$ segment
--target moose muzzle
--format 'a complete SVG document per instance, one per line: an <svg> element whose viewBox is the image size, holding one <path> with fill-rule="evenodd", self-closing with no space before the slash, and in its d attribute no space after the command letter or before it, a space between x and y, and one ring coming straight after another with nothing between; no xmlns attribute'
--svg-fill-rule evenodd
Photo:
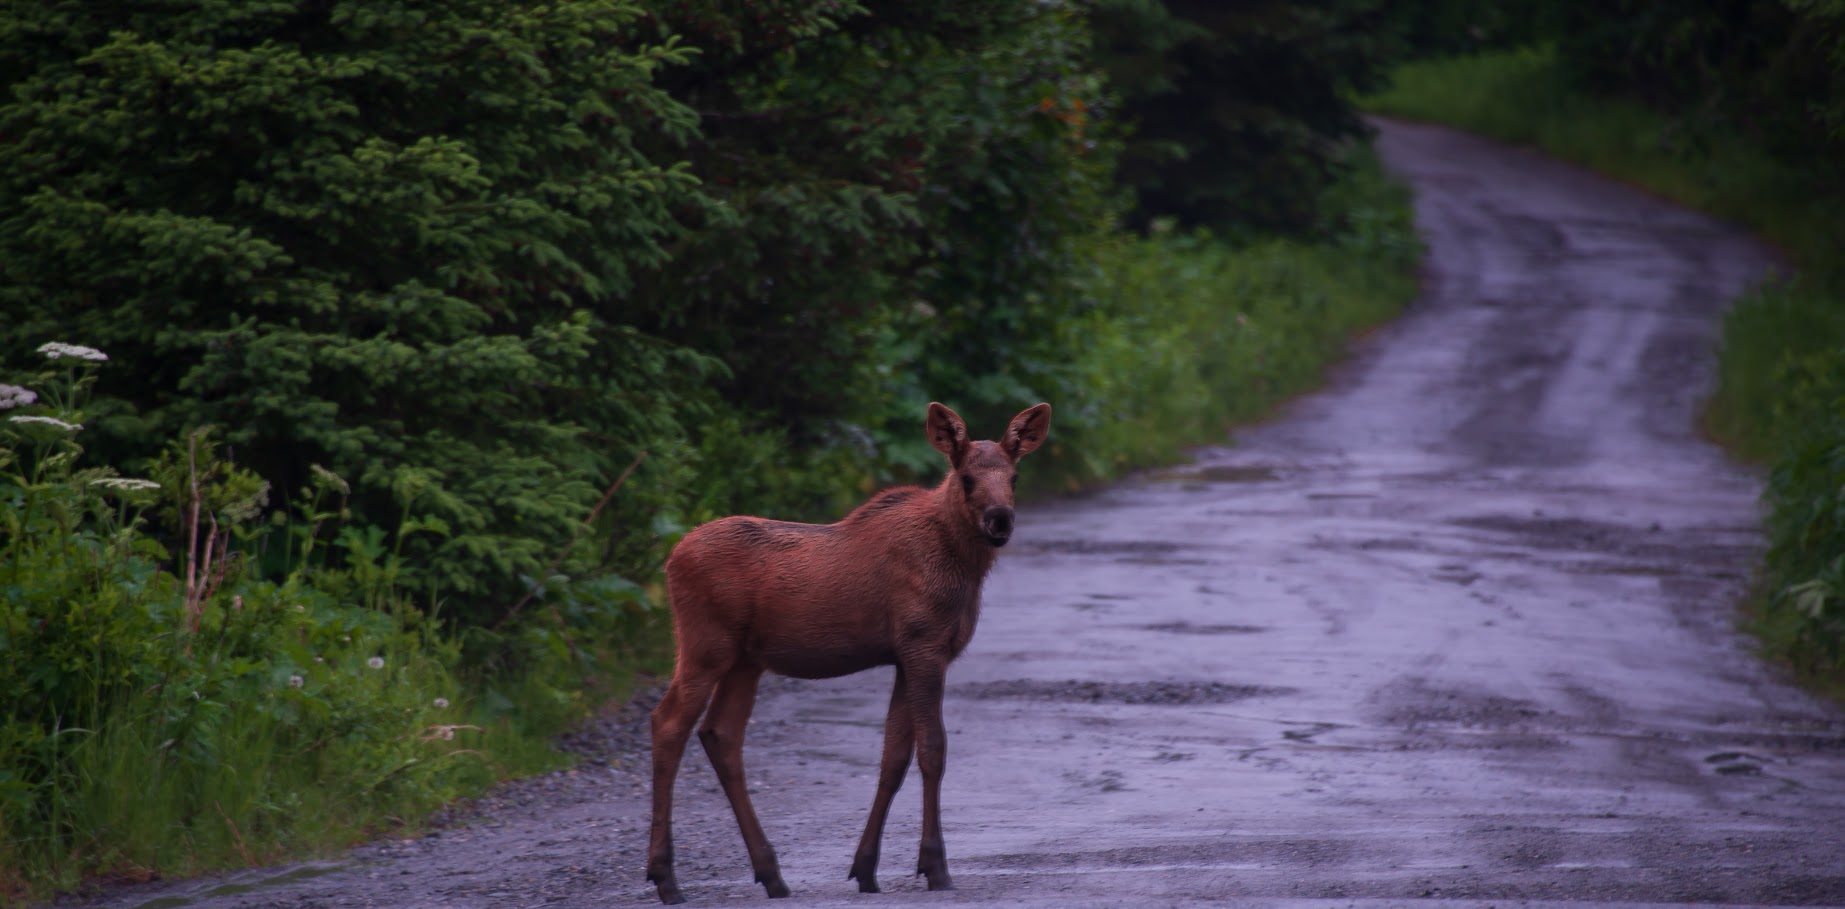
<svg viewBox="0 0 1845 909"><path fill-rule="evenodd" d="M988 543L996 548L1005 545L1013 531L1015 512L1011 506L991 506L984 510L980 524L981 531Z"/></svg>

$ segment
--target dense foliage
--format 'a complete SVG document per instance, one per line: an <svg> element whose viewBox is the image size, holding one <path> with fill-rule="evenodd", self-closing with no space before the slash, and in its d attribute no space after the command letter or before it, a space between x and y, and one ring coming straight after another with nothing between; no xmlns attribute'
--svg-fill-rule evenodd
<svg viewBox="0 0 1845 909"><path fill-rule="evenodd" d="M219 425L241 464L288 490L303 485L317 463L353 480L355 510L387 528L408 512L433 528L407 544L424 588L446 594L503 594L550 555L618 468L639 449L676 436L677 406L718 363L632 331L627 313L638 273L660 265L696 182L674 152L693 133L697 117L654 83L654 73L691 57L672 37L640 37L636 3L333 4L226 0L180 7L16 3L0 14L0 66L13 90L0 124L0 321L7 324L5 356L18 363L44 340L82 340L134 366L103 377L93 449L134 466L191 426Z"/></svg>
<svg viewBox="0 0 1845 909"><path fill-rule="evenodd" d="M1156 218L1173 218L1183 225L1207 225L1221 232L1256 230L1302 232L1316 228L1322 216L1322 193L1339 174L1342 145L1365 134L1350 96L1378 89L1399 45L1388 5L1377 0L1345 0L1308 4L1278 0L1232 4L1178 0L1096 0L1092 18L1100 64L1121 96L1122 116L1133 130L1121 164L1123 182L1137 192L1133 218L1143 226Z"/></svg>

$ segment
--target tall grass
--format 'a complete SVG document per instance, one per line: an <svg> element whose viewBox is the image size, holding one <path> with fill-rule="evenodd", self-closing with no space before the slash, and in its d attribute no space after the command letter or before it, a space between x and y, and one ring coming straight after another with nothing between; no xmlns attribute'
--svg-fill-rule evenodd
<svg viewBox="0 0 1845 909"><path fill-rule="evenodd" d="M1376 113L1445 123L1538 148L1710 213L1743 223L1787 252L1802 273L1777 277L1739 298L1725 319L1717 389L1706 410L1707 428L1737 456L1771 465L1767 488L1769 552L1748 622L1769 655L1784 661L1815 686L1845 696L1845 259L1845 214L1798 157L1771 154L1743 132L1698 130L1630 101L1594 95L1575 84L1549 49L1526 49L1409 64L1398 71L1393 88L1364 102Z"/></svg>
<svg viewBox="0 0 1845 909"><path fill-rule="evenodd" d="M560 765L543 737L582 709L529 673L500 693L491 679L462 677L461 645L395 587L396 559L376 538L348 532L313 493L296 502L298 522L270 521L267 485L218 457L204 433L189 437L146 478L127 478L83 460L84 399L105 354L68 345L46 345L52 364L22 385L0 388L0 673L0 903L37 898L96 877L183 875L342 848L367 835L413 828L434 808L506 776ZM279 581L265 580L248 569L249 553L289 536L304 557L318 540L342 558L305 561ZM156 540L141 517L161 510L175 513L183 530L177 542ZM512 631L544 642L558 633L535 622ZM594 598L558 596L550 606L577 609ZM633 613L606 602L595 603L612 617Z"/></svg>

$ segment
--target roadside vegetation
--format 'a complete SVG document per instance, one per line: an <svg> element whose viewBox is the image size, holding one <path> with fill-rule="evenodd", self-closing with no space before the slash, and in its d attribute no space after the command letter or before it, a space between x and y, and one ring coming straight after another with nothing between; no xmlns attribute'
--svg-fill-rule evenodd
<svg viewBox="0 0 1845 909"><path fill-rule="evenodd" d="M1397 70L1390 88L1366 99L1366 107L1381 114L1445 123L1538 148L1747 226L1785 251L1793 268L1739 299L1724 325L1718 387L1707 408L1707 429L1738 456L1766 464L1769 551L1749 622L1768 653L1823 690L1845 695L1845 256L1845 5L1831 0L1761 0L1739 3L1626 1L1610 6L1529 0L1488 5L1499 26L1476 34L1473 46L1442 46Z"/></svg>
<svg viewBox="0 0 1845 909"><path fill-rule="evenodd" d="M537 2L349 4L227 2L117 11L27 1L0 10L0 243L0 713L0 902L40 898L93 880L182 875L333 850L369 836L414 830L434 808L505 778L560 765L546 739L666 660L658 565L685 529L728 512L830 521L879 484L935 480L941 465L919 431L926 402L940 398L983 427L1041 399L1055 403L1057 429L1030 476L1039 493L1073 489L1179 456L1312 384L1354 332L1385 319L1412 295L1417 249L1404 192L1381 176L1348 97L1376 88L1391 46L1373 2L1345 0L1308 13L1280 0L1189 18L1144 0L1068 5L1009 0L949 4ZM1296 74L1284 84L1236 75L1279 65Z"/></svg>

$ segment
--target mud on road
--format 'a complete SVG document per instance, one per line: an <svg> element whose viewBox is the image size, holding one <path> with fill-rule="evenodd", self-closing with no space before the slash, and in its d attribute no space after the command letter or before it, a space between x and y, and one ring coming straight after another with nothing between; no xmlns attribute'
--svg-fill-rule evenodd
<svg viewBox="0 0 1845 909"><path fill-rule="evenodd" d="M1549 901L1845 904L1845 715L1785 685L1734 630L1734 611L1759 548L1758 478L1725 460L1695 429L1723 306L1770 265L1769 254L1732 229L1534 155L1435 128L1385 124L1380 144L1387 163L1413 183L1430 252L1427 294L1402 320L1371 338L1327 389L1195 463L1064 502L1029 504L989 583L979 636L950 674L944 820L956 892L929 894L912 878L920 788L913 778L898 799L885 840L884 894L860 896L845 874L873 792L889 670L828 682L767 681L745 754L757 804L797 902L809 905L1167 905L1226 901ZM647 821L641 710L632 708L585 731L576 745L598 758L575 771L510 786L485 802L480 819L417 841L369 846L336 861L116 892L95 906L653 906L642 872ZM762 903L728 807L695 748L679 778L678 873L694 906Z"/></svg>

